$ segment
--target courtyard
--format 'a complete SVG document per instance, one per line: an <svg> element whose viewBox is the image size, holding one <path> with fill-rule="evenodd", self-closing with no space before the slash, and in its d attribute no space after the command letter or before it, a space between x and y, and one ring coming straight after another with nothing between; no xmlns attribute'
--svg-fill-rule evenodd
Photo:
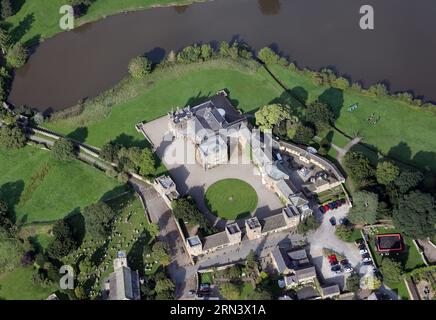
<svg viewBox="0 0 436 320"><path fill-rule="evenodd" d="M191 195L197 203L199 209L205 214L208 219L219 227L223 227L227 223L210 212L204 200L205 194L209 187L218 181L225 179L238 179L247 183L256 191L258 200L256 208L250 213L260 219L280 212L283 205L281 201L273 191L265 187L262 183L261 177L257 169L251 162L248 155L244 152L238 149L233 150L232 155L232 160L235 156L239 161L217 166L211 169L206 170L195 162L195 151L194 146L191 142L181 139L173 139L168 129L168 117L164 116L143 125L143 130L152 144L157 155L166 167L177 186L177 188L181 195Z"/></svg>

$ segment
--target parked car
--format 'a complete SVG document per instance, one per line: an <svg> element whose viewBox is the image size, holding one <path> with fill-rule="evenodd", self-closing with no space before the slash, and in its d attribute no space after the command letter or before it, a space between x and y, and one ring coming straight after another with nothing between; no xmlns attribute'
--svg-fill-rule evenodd
<svg viewBox="0 0 436 320"><path fill-rule="evenodd" d="M348 273L350 273L354 271L354 270L350 264L344 266L344 271Z"/></svg>
<svg viewBox="0 0 436 320"><path fill-rule="evenodd" d="M345 218L340 218L339 220L339 224L346 226L350 225L350 223L348 219L349 218L343 217Z"/></svg>
<svg viewBox="0 0 436 320"><path fill-rule="evenodd" d="M327 204L323 206L325 211L326 212L330 210L329 206Z"/></svg>
<svg viewBox="0 0 436 320"><path fill-rule="evenodd" d="M364 258L363 260L363 264L367 266L373 266L373 263L371 259L370 258ZM366 261L364 260L366 259Z"/></svg>
<svg viewBox="0 0 436 320"><path fill-rule="evenodd" d="M327 259L328 259L330 264L333 265L338 264L338 257L337 259L335 254L332 254L328 256Z"/></svg>
<svg viewBox="0 0 436 320"><path fill-rule="evenodd" d="M329 220L329 221L333 227L334 226L336 225L336 221L335 217L331 217Z"/></svg>
<svg viewBox="0 0 436 320"><path fill-rule="evenodd" d="M342 271L342 269L340 265L338 264L336 265L335 265L331 267L331 271L332 271L336 273L341 273Z"/></svg>
<svg viewBox="0 0 436 320"><path fill-rule="evenodd" d="M366 254L361 257L363 258L362 261L365 262L371 262L372 260L368 254Z"/></svg>
<svg viewBox="0 0 436 320"><path fill-rule="evenodd" d="M322 214L325 214L326 213L326 209L325 211L324 206L320 206L319 209Z"/></svg>
<svg viewBox="0 0 436 320"><path fill-rule="evenodd" d="M342 206L343 205L347 203L345 202L347 202L345 198L343 198L338 201L341 201Z"/></svg>
<svg viewBox="0 0 436 320"><path fill-rule="evenodd" d="M350 262L346 259L344 259L340 261L340 264L344 266L344 265L348 265L349 263Z"/></svg>
<svg viewBox="0 0 436 320"><path fill-rule="evenodd" d="M337 207L341 207L342 206L342 202L339 200L337 200L336 203Z"/></svg>
<svg viewBox="0 0 436 320"><path fill-rule="evenodd" d="M361 248L363 249L358 248L360 249L359 252L361 255L367 254L368 252L366 248Z"/></svg>

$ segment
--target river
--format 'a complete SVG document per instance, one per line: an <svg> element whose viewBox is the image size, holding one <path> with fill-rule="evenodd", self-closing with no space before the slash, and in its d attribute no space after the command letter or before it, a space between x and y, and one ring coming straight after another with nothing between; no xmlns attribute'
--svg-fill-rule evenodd
<svg viewBox="0 0 436 320"><path fill-rule="evenodd" d="M361 81L365 86L382 81L387 82L392 91L412 90L416 94L436 101L436 2L432 0L411 1L407 0L217 0L183 7L154 8L146 10L115 15L57 35L42 42L23 67L16 72L8 102L17 105L25 105L44 110L49 109L58 110L72 105L81 99L95 96L119 82L127 73L127 65L132 57L145 53L156 62L171 50L177 50L187 45L200 42L216 44L223 40L240 39L255 49L270 46L299 65L315 69L331 67L355 81ZM375 30L360 30L359 25L359 8L365 4L373 5L375 13Z"/></svg>

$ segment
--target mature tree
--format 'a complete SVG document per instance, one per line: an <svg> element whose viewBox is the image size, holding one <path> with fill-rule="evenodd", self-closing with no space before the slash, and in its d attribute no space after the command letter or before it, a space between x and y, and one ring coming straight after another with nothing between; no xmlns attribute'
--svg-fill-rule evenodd
<svg viewBox="0 0 436 320"><path fill-rule="evenodd" d="M8 32L4 24L0 24L0 50L5 54L10 44L10 37Z"/></svg>
<svg viewBox="0 0 436 320"><path fill-rule="evenodd" d="M370 178L374 175L374 170L369 160L363 153L359 152L354 152L352 151L347 153L344 157L344 164L353 180L356 182Z"/></svg>
<svg viewBox="0 0 436 320"><path fill-rule="evenodd" d="M194 46L188 46L186 47L181 51L177 54L177 61L181 63L191 63L199 61L201 57L202 53L202 51L200 47L196 45L192 45Z"/></svg>
<svg viewBox="0 0 436 320"><path fill-rule="evenodd" d="M166 242L158 241L156 242L155 242L152 248L152 258L156 261L158 261L161 265L166 266L170 263L171 259L170 255L168 253L169 250L168 245Z"/></svg>
<svg viewBox="0 0 436 320"><path fill-rule="evenodd" d="M301 144L308 145L311 141L315 135L315 133L312 127L303 125L304 124L299 124L296 129L295 134L291 139L296 143Z"/></svg>
<svg viewBox="0 0 436 320"><path fill-rule="evenodd" d="M6 56L7 63L13 68L19 68L25 64L27 58L27 54L28 54L26 49L21 43L17 43L8 49Z"/></svg>
<svg viewBox="0 0 436 320"><path fill-rule="evenodd" d="M349 213L349 218L352 223L357 224L372 224L376 222L377 211L378 203L378 195L367 191L359 191L354 194L353 199L353 206Z"/></svg>
<svg viewBox="0 0 436 320"><path fill-rule="evenodd" d="M335 232L336 236L340 239L346 242L350 242L352 238L353 231L351 228L344 225L340 225L336 228Z"/></svg>
<svg viewBox="0 0 436 320"><path fill-rule="evenodd" d="M73 7L75 16L79 17L85 14L88 8L92 3L95 0L67 0L67 4L71 5Z"/></svg>
<svg viewBox="0 0 436 320"><path fill-rule="evenodd" d="M192 198L182 198L173 201L172 205L174 214L176 218L181 220L189 224L194 224L192 225L198 224L202 226L206 223L205 219L202 213L198 209Z"/></svg>
<svg viewBox="0 0 436 320"><path fill-rule="evenodd" d="M297 228L297 232L301 234L305 234L310 231L313 230L317 229L320 225L320 224L313 215L310 216L306 218L298 224Z"/></svg>
<svg viewBox="0 0 436 320"><path fill-rule="evenodd" d="M380 270L382 274L385 281L390 282L396 282L400 281L402 273L403 273L403 268L400 262L395 261L389 258L383 258L382 262L381 263Z"/></svg>
<svg viewBox="0 0 436 320"><path fill-rule="evenodd" d="M238 265L234 265L230 267L226 269L225 268L224 274L225 272L225 277L230 280L236 280L240 279L241 275L241 269Z"/></svg>
<svg viewBox="0 0 436 320"><path fill-rule="evenodd" d="M282 121L291 118L289 107L284 105L278 104L267 105L262 107L255 113L256 123L262 130L271 129L276 126Z"/></svg>
<svg viewBox="0 0 436 320"><path fill-rule="evenodd" d="M434 198L429 194L418 191L414 191L405 195L399 199L398 204L393 213L393 220L396 226L407 235L413 238L422 239L422 238L431 237L435 234L436 214L436 207Z"/></svg>
<svg viewBox="0 0 436 320"><path fill-rule="evenodd" d="M15 126L11 126L3 125L0 129L0 147L2 147L8 149L17 149L23 147L26 143L26 138L23 132L19 127Z"/></svg>
<svg viewBox="0 0 436 320"><path fill-rule="evenodd" d="M175 287L174 283L162 272L159 272L155 277L155 287L154 289L157 295L156 298L160 300L170 300L174 299Z"/></svg>
<svg viewBox="0 0 436 320"><path fill-rule="evenodd" d="M402 194L404 194L414 188L418 186L418 184L422 181L424 177L422 173L423 172L408 170L404 170L406 171L402 171L394 181L394 184L399 192Z"/></svg>
<svg viewBox="0 0 436 320"><path fill-rule="evenodd" d="M241 290L241 286L230 282L226 282L220 285L220 294L227 300L236 300L240 299Z"/></svg>
<svg viewBox="0 0 436 320"><path fill-rule="evenodd" d="M67 161L71 160L75 158L77 153L74 145L71 141L65 138L61 138L56 141L55 142L52 148L52 155L54 159L62 161Z"/></svg>
<svg viewBox="0 0 436 320"><path fill-rule="evenodd" d="M116 143L111 141L112 142L109 142L104 145L103 146L100 151L100 155L103 159L112 163L118 161L118 154L122 146Z"/></svg>
<svg viewBox="0 0 436 320"><path fill-rule="evenodd" d="M145 57L134 57L130 62L128 66L128 69L131 76L136 79L140 79L145 77L145 76L151 72L151 62Z"/></svg>
<svg viewBox="0 0 436 320"><path fill-rule="evenodd" d="M11 237L7 231L0 227L0 274L13 271L17 268L20 264L21 259L25 251L21 242L16 239Z"/></svg>
<svg viewBox="0 0 436 320"><path fill-rule="evenodd" d="M400 170L396 165L389 161L385 161L378 163L376 170L376 175L377 181L381 184L385 185L389 185L393 182L394 182L400 173Z"/></svg>
<svg viewBox="0 0 436 320"><path fill-rule="evenodd" d="M60 258L65 256L69 254L69 253L77 248L77 244L75 239L71 228L67 221L63 220L58 220L53 227L53 232L54 238L52 242L48 245L47 251L48 255L54 258Z"/></svg>
<svg viewBox="0 0 436 320"><path fill-rule="evenodd" d="M346 287L348 291L356 293L360 288L360 277L358 273L354 273L348 277L346 281Z"/></svg>
<svg viewBox="0 0 436 320"><path fill-rule="evenodd" d="M13 15L13 8L11 2L11 0L1 0L1 15L3 19L7 19L9 17Z"/></svg>
<svg viewBox="0 0 436 320"><path fill-rule="evenodd" d="M148 232L149 232L152 239L156 238L158 236L160 229L158 224L156 223L150 223L148 227Z"/></svg>
<svg viewBox="0 0 436 320"><path fill-rule="evenodd" d="M273 50L268 47L264 47L266 48L262 48L258 53L258 58L263 62L266 64L278 64L280 59L280 58Z"/></svg>
<svg viewBox="0 0 436 320"><path fill-rule="evenodd" d="M156 160L154 155L150 148L143 148L141 152L141 156L139 164L139 173L144 176L150 176L154 174L156 170Z"/></svg>
<svg viewBox="0 0 436 320"><path fill-rule="evenodd" d="M333 112L330 106L324 103L316 101L307 106L305 115L306 121L313 124L317 130L319 132L329 127L333 120Z"/></svg>
<svg viewBox="0 0 436 320"><path fill-rule="evenodd" d="M100 202L86 207L83 211L83 215L85 220L86 231L92 236L98 239L105 239L111 232L112 223L114 218L116 214L105 202Z"/></svg>
<svg viewBox="0 0 436 320"><path fill-rule="evenodd" d="M203 44L201 47L201 58L206 61L207 60L208 60L212 57L213 53L213 51L212 47L208 44Z"/></svg>
<svg viewBox="0 0 436 320"><path fill-rule="evenodd" d="M259 267L255 254L253 250L250 250L250 251L246 258L245 269L247 277L252 279L255 283L258 283L261 279L259 275Z"/></svg>

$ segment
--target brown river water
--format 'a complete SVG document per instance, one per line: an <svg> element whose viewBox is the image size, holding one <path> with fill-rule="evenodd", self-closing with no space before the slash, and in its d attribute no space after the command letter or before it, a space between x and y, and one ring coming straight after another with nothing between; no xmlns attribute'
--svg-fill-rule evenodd
<svg viewBox="0 0 436 320"><path fill-rule="evenodd" d="M431 0L216 0L182 7L153 8L146 10L115 15L81 27L69 32L64 32L44 41L36 50L26 65L17 71L8 101L15 105L25 105L44 110L50 108L57 110L73 105L81 99L95 96L119 82L127 73L127 64L131 58L144 53L155 61L159 61L171 50L177 50L189 44L202 42L216 44L223 40L238 39L245 42L254 49L270 46L299 65L315 69L331 67L355 81L361 81L365 86L385 80L393 91L412 90L415 94L436 101L436 2ZM373 5L375 13L375 30L360 30L359 25L359 8L365 4Z"/></svg>

